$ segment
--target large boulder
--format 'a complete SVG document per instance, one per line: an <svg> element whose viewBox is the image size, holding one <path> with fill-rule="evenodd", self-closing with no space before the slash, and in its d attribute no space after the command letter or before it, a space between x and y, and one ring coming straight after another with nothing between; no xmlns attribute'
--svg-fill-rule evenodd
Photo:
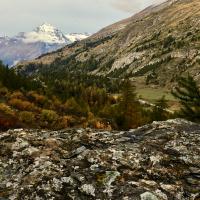
<svg viewBox="0 0 200 200"><path fill-rule="evenodd" d="M164 122L156 122L137 129L124 132L110 131L112 132L87 129L72 129L59 131L19 130L11 130L0 133L0 199L19 199L31 199L35 200L46 199L64 200L69 199L79 200L96 199L102 200L106 199L133 200L200 200L200 125L195 124L181 119L177 119Z"/></svg>

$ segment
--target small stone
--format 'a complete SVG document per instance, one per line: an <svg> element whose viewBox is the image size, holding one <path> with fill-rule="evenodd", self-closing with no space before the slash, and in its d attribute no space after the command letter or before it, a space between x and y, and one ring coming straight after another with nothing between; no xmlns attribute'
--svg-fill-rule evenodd
<svg viewBox="0 0 200 200"><path fill-rule="evenodd" d="M84 146L82 146L78 148L74 151L74 154L78 155L79 154L85 151L86 149L86 147Z"/></svg>
<svg viewBox="0 0 200 200"><path fill-rule="evenodd" d="M161 190L157 189L155 192L158 197L163 200L168 200L168 199L167 195L162 192Z"/></svg>
<svg viewBox="0 0 200 200"><path fill-rule="evenodd" d="M140 195L141 199L142 200L159 200L155 195L149 192L146 192Z"/></svg>
<svg viewBox="0 0 200 200"><path fill-rule="evenodd" d="M95 196L95 189L93 185L89 184L85 184L81 186L81 191L82 191L88 195Z"/></svg>

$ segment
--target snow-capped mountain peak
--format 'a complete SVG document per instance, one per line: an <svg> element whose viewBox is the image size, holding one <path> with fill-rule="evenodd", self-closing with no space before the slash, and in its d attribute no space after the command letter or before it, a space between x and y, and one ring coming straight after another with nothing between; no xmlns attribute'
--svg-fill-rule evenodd
<svg viewBox="0 0 200 200"><path fill-rule="evenodd" d="M87 38L89 35L88 33L82 34L83 33L79 33L63 34L59 29L48 23L43 23L43 24L34 29L33 31L29 32L22 32L17 35L17 38L22 40L23 42L28 43L43 42L51 44L67 44Z"/></svg>
<svg viewBox="0 0 200 200"><path fill-rule="evenodd" d="M69 41L61 31L52 25L47 23L44 23L35 29L31 32L23 33L19 36L22 37L23 42L27 43L42 42L48 43L51 44L67 44L72 42L70 41Z"/></svg>
<svg viewBox="0 0 200 200"><path fill-rule="evenodd" d="M15 37L0 37L0 60L3 60L4 63L10 65L10 66L15 64L16 62L26 60L30 60L35 58L41 55L49 52L54 51L65 46L66 45L71 43L77 41L84 39L90 35L86 34L68 34L66 35L60 30L54 26L48 23L43 23L43 24L34 29L33 31L29 32L22 32L18 33Z"/></svg>
<svg viewBox="0 0 200 200"><path fill-rule="evenodd" d="M38 26L35 30L36 32L41 33L41 32L50 33L57 31L58 29L52 25L48 23L43 23L42 25Z"/></svg>

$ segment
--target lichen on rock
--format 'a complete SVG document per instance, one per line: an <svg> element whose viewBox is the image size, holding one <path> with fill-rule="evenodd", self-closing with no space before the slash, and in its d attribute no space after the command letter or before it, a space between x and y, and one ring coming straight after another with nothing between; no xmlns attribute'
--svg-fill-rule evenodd
<svg viewBox="0 0 200 200"><path fill-rule="evenodd" d="M67 199L84 200L82 199L135 200L200 200L200 125L179 119L162 122L155 122L137 129L123 132L113 131L104 131L88 129L69 129L58 131L22 130L11 130L0 133L0 199L12 200L31 199L53 199L58 200Z"/></svg>

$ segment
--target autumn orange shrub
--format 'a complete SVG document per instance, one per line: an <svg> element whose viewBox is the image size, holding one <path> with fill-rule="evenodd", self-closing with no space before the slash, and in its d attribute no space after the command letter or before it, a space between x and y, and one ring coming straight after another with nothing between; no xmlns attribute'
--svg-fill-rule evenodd
<svg viewBox="0 0 200 200"><path fill-rule="evenodd" d="M59 125L58 125L60 129L67 128L69 125L69 121L67 116L64 116L60 118L59 121Z"/></svg>
<svg viewBox="0 0 200 200"><path fill-rule="evenodd" d="M17 109L23 111L33 111L37 110L37 108L34 104L29 102L29 101L18 99L14 99L16 98L9 100L8 104L11 106L12 106Z"/></svg>
<svg viewBox="0 0 200 200"><path fill-rule="evenodd" d="M112 126L107 122L105 122L100 119L95 119L88 121L88 126L89 126L96 129L97 129L112 130Z"/></svg>
<svg viewBox="0 0 200 200"><path fill-rule="evenodd" d="M9 106L4 103L0 103L0 112L5 114L8 115L14 115L15 113Z"/></svg>
<svg viewBox="0 0 200 200"><path fill-rule="evenodd" d="M109 130L107 129L112 130L111 126L108 124L101 121L96 121L94 125L94 128L99 129L104 129L104 130L106 129Z"/></svg>
<svg viewBox="0 0 200 200"><path fill-rule="evenodd" d="M25 99L25 97L23 93L19 91L17 91L13 92L10 96L10 99Z"/></svg>
<svg viewBox="0 0 200 200"><path fill-rule="evenodd" d="M13 128L19 127L19 125L18 121L15 117L11 116L8 116L0 113L0 130L5 130Z"/></svg>
<svg viewBox="0 0 200 200"><path fill-rule="evenodd" d="M44 95L38 94L38 93L34 91L31 91L27 93L27 96L29 100L34 102L39 105L42 106L48 101L47 97L43 96Z"/></svg>
<svg viewBox="0 0 200 200"><path fill-rule="evenodd" d="M54 125L54 129L56 127L58 129L64 129L70 127L75 123L75 119L71 116L63 116L59 117L59 118L57 122L55 127Z"/></svg>

